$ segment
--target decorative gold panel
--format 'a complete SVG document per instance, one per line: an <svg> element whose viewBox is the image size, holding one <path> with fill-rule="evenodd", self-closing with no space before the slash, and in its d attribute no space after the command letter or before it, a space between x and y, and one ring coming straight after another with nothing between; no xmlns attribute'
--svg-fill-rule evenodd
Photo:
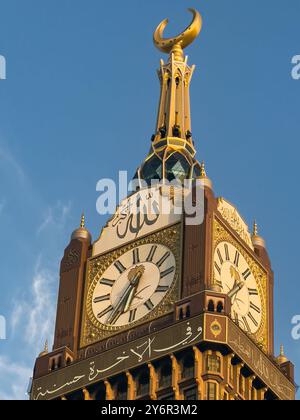
<svg viewBox="0 0 300 420"><path fill-rule="evenodd" d="M243 247L240 244L225 228L215 217L214 224L213 256L216 249L220 243L226 241L232 244L241 254L245 259L255 278L257 282L258 288L262 303L262 322L260 327L256 334L252 335L248 334L263 350L268 351L268 317L269 315L268 310L267 281L268 277L267 273L251 254ZM214 271L212 267L212 277L215 281Z"/></svg>
<svg viewBox="0 0 300 420"><path fill-rule="evenodd" d="M177 224L166 229L155 233L111 252L107 254L92 258L88 260L84 299L83 318L80 344L82 348L93 344L106 338L127 330L171 312L173 310L175 302L179 299L180 295L181 254L181 224ZM94 288L106 270L110 265L124 254L134 248L146 244L159 244L164 245L170 249L174 255L176 260L176 271L172 287L160 304L149 314L140 320L125 327L105 326L95 319L92 309L92 300Z"/></svg>

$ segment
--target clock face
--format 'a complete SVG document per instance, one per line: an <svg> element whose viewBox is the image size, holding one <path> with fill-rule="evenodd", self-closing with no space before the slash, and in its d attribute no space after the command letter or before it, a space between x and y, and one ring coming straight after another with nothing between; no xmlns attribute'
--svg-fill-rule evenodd
<svg viewBox="0 0 300 420"><path fill-rule="evenodd" d="M246 260L236 247L228 242L220 242L216 249L214 256L214 275L216 283L222 288L222 292L226 294L230 297L232 304L232 311L231 315L234 321L244 330L249 333L254 334L259 330L262 322L262 302L259 290L258 284Z"/></svg>
<svg viewBox="0 0 300 420"><path fill-rule="evenodd" d="M145 317L157 307L172 288L176 271L176 261L172 252L165 246L158 244L145 244L137 247L125 253L119 259L115 260L107 270L103 274L97 283L92 295L92 312L97 321L106 326L123 327L140 320Z"/></svg>

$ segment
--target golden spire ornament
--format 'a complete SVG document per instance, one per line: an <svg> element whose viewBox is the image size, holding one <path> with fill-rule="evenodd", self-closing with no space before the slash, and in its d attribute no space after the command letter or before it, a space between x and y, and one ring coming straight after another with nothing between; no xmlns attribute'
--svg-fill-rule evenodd
<svg viewBox="0 0 300 420"><path fill-rule="evenodd" d="M39 357L43 357L47 355L49 353L48 344L48 340L45 341L44 349L39 355Z"/></svg>
<svg viewBox="0 0 300 420"><path fill-rule="evenodd" d="M258 226L256 221L254 221L253 228L253 234L254 238L256 236L258 236Z"/></svg>
<svg viewBox="0 0 300 420"><path fill-rule="evenodd" d="M286 356L285 355L284 351L284 347L282 344L280 347L280 354L277 358L277 361L280 366L282 364L288 362L288 360Z"/></svg>
<svg viewBox="0 0 300 420"><path fill-rule="evenodd" d="M80 226L81 228L85 228L85 217L84 213L82 213Z"/></svg>
<svg viewBox="0 0 300 420"><path fill-rule="evenodd" d="M202 178L206 178L207 176L205 166L204 160L201 164L200 173L200 177Z"/></svg>
<svg viewBox="0 0 300 420"><path fill-rule="evenodd" d="M265 245L265 240L259 235L259 231L257 222L255 221L254 220L253 227L252 238L252 242L255 248L255 246L257 246L265 248L266 244Z"/></svg>
<svg viewBox="0 0 300 420"><path fill-rule="evenodd" d="M191 44L198 36L202 28L202 18L200 14L197 10L193 9L188 9L193 15L193 20L192 22L185 31L175 37L171 38L163 38L164 31L170 20L166 19L160 23L155 32L153 37L155 46L162 52L167 53L174 54L175 61L184 61L184 57L183 50Z"/></svg>
<svg viewBox="0 0 300 420"><path fill-rule="evenodd" d="M194 9L189 9L193 16L193 20L186 30L172 38L164 38L164 31L168 23L168 19L163 20L154 32L153 39L155 47L165 53L169 54L169 59L167 63L161 60L158 72L161 90L158 113L155 131L151 138L151 146L149 154L137 172L137 178L145 180L150 186L153 175L153 167L156 173L155 179L171 181L176 178L181 184L186 179L200 179L200 163L195 159L196 151L192 131L190 101L190 83L196 66L188 66L188 57L184 57L184 49L196 39L202 29L202 19L200 13Z"/></svg>

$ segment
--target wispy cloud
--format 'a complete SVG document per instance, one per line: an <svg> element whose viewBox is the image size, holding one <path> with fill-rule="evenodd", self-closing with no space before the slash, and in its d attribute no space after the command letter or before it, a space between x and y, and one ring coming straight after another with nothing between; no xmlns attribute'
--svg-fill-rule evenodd
<svg viewBox="0 0 300 420"><path fill-rule="evenodd" d="M29 382L29 379L32 375L32 369L29 368L23 365L12 362L9 358L0 356L0 373L1 371L0 380L0 400L22 400L26 399L27 386Z"/></svg>
<svg viewBox="0 0 300 420"><path fill-rule="evenodd" d="M55 297L54 292L57 281L57 274L42 266L41 257L39 257L35 267L31 285L30 295L24 296L15 303L10 323L13 335L18 331L22 331L22 339L29 345L34 347L37 352L38 346L42 349L43 342L52 336L53 332L55 317Z"/></svg>
<svg viewBox="0 0 300 420"><path fill-rule="evenodd" d="M21 165L9 150L2 145L0 145L0 165L4 163L9 165L10 167L17 176L19 180L19 181L23 183L26 179L25 171L24 171L22 166Z"/></svg>
<svg viewBox="0 0 300 420"><path fill-rule="evenodd" d="M39 235L43 232L50 228L52 229L54 227L60 230L64 228L68 217L70 213L71 209L71 203L69 202L65 204L59 201L52 207L48 207L44 215L43 220L39 226L37 230L37 235Z"/></svg>

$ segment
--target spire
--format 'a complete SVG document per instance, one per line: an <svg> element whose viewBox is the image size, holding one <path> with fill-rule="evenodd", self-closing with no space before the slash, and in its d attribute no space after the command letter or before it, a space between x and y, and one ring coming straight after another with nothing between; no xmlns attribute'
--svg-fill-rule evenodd
<svg viewBox="0 0 300 420"><path fill-rule="evenodd" d="M286 356L285 355L284 351L284 347L282 344L280 347L280 354L277 358L277 360L276 358L278 364L281 365L287 362L288 362L288 360Z"/></svg>
<svg viewBox="0 0 300 420"><path fill-rule="evenodd" d="M203 161L200 166L200 177L199 177L201 184L202 185L211 189L211 190L213 189L213 185L212 182L207 175L207 174L204 161Z"/></svg>
<svg viewBox="0 0 300 420"><path fill-rule="evenodd" d="M48 340L45 341L44 350L40 353L39 357L41 357L45 356L49 353L48 344Z"/></svg>
<svg viewBox="0 0 300 420"><path fill-rule="evenodd" d="M253 235L251 236L256 237L258 236L258 226L256 221L254 221L253 228Z"/></svg>
<svg viewBox="0 0 300 420"><path fill-rule="evenodd" d="M86 229L85 224L85 217L84 213L82 213L80 225L80 227L73 232L71 238L71 240L78 239L89 240L87 241L91 242L91 236L90 232Z"/></svg>
<svg viewBox="0 0 300 420"><path fill-rule="evenodd" d="M198 36L202 27L202 18L198 11L194 9L189 9L193 15L193 21L186 30L176 37L167 39L163 38L164 30L168 23L168 18L159 25L154 34L154 44L160 51L170 54L169 61L166 65L161 59L161 67L159 72L159 76L161 83L161 97L158 116L157 127L156 140L167 137L179 138L192 144L191 122L190 111L190 98L189 89L191 80L195 66L189 67L187 63L187 57L184 59L184 49L194 41ZM191 155L195 155L194 149Z"/></svg>
<svg viewBox="0 0 300 420"><path fill-rule="evenodd" d="M193 15L193 20L186 30L179 35L175 37L167 39L163 38L164 31L170 20L166 19L160 23L155 32L153 37L155 46L161 51L165 53L169 53L172 57L173 54L176 61L184 61L184 57L183 50L192 43L198 36L202 28L202 20L201 16L197 10L193 9L188 9Z"/></svg>
<svg viewBox="0 0 300 420"><path fill-rule="evenodd" d="M166 64L162 59L158 73L161 87L160 101L155 132L152 138L152 143L149 155L138 170L136 177L144 180L149 184L154 180L161 180L165 179L169 181L176 179L182 183L186 179L196 179L200 177L200 165L195 158L196 152L192 134L190 104L190 85L195 66L188 66L188 58L184 56L184 49L192 43L198 36L202 27L202 17L196 9L189 9L193 15L193 21L185 31L173 38L167 39L163 37L164 31L168 23L167 18L159 25L154 34L154 44L162 52L169 54L169 60Z"/></svg>
<svg viewBox="0 0 300 420"><path fill-rule="evenodd" d="M265 248L266 246L265 240L259 235L259 231L257 222L255 221L254 220L253 227L252 238L252 242L255 248L256 246Z"/></svg>
<svg viewBox="0 0 300 420"><path fill-rule="evenodd" d="M82 213L80 226L81 228L85 228L85 217L84 213Z"/></svg>
<svg viewBox="0 0 300 420"><path fill-rule="evenodd" d="M200 173L200 177L202 178L206 178L207 176L205 168L205 165L204 160L201 164Z"/></svg>

